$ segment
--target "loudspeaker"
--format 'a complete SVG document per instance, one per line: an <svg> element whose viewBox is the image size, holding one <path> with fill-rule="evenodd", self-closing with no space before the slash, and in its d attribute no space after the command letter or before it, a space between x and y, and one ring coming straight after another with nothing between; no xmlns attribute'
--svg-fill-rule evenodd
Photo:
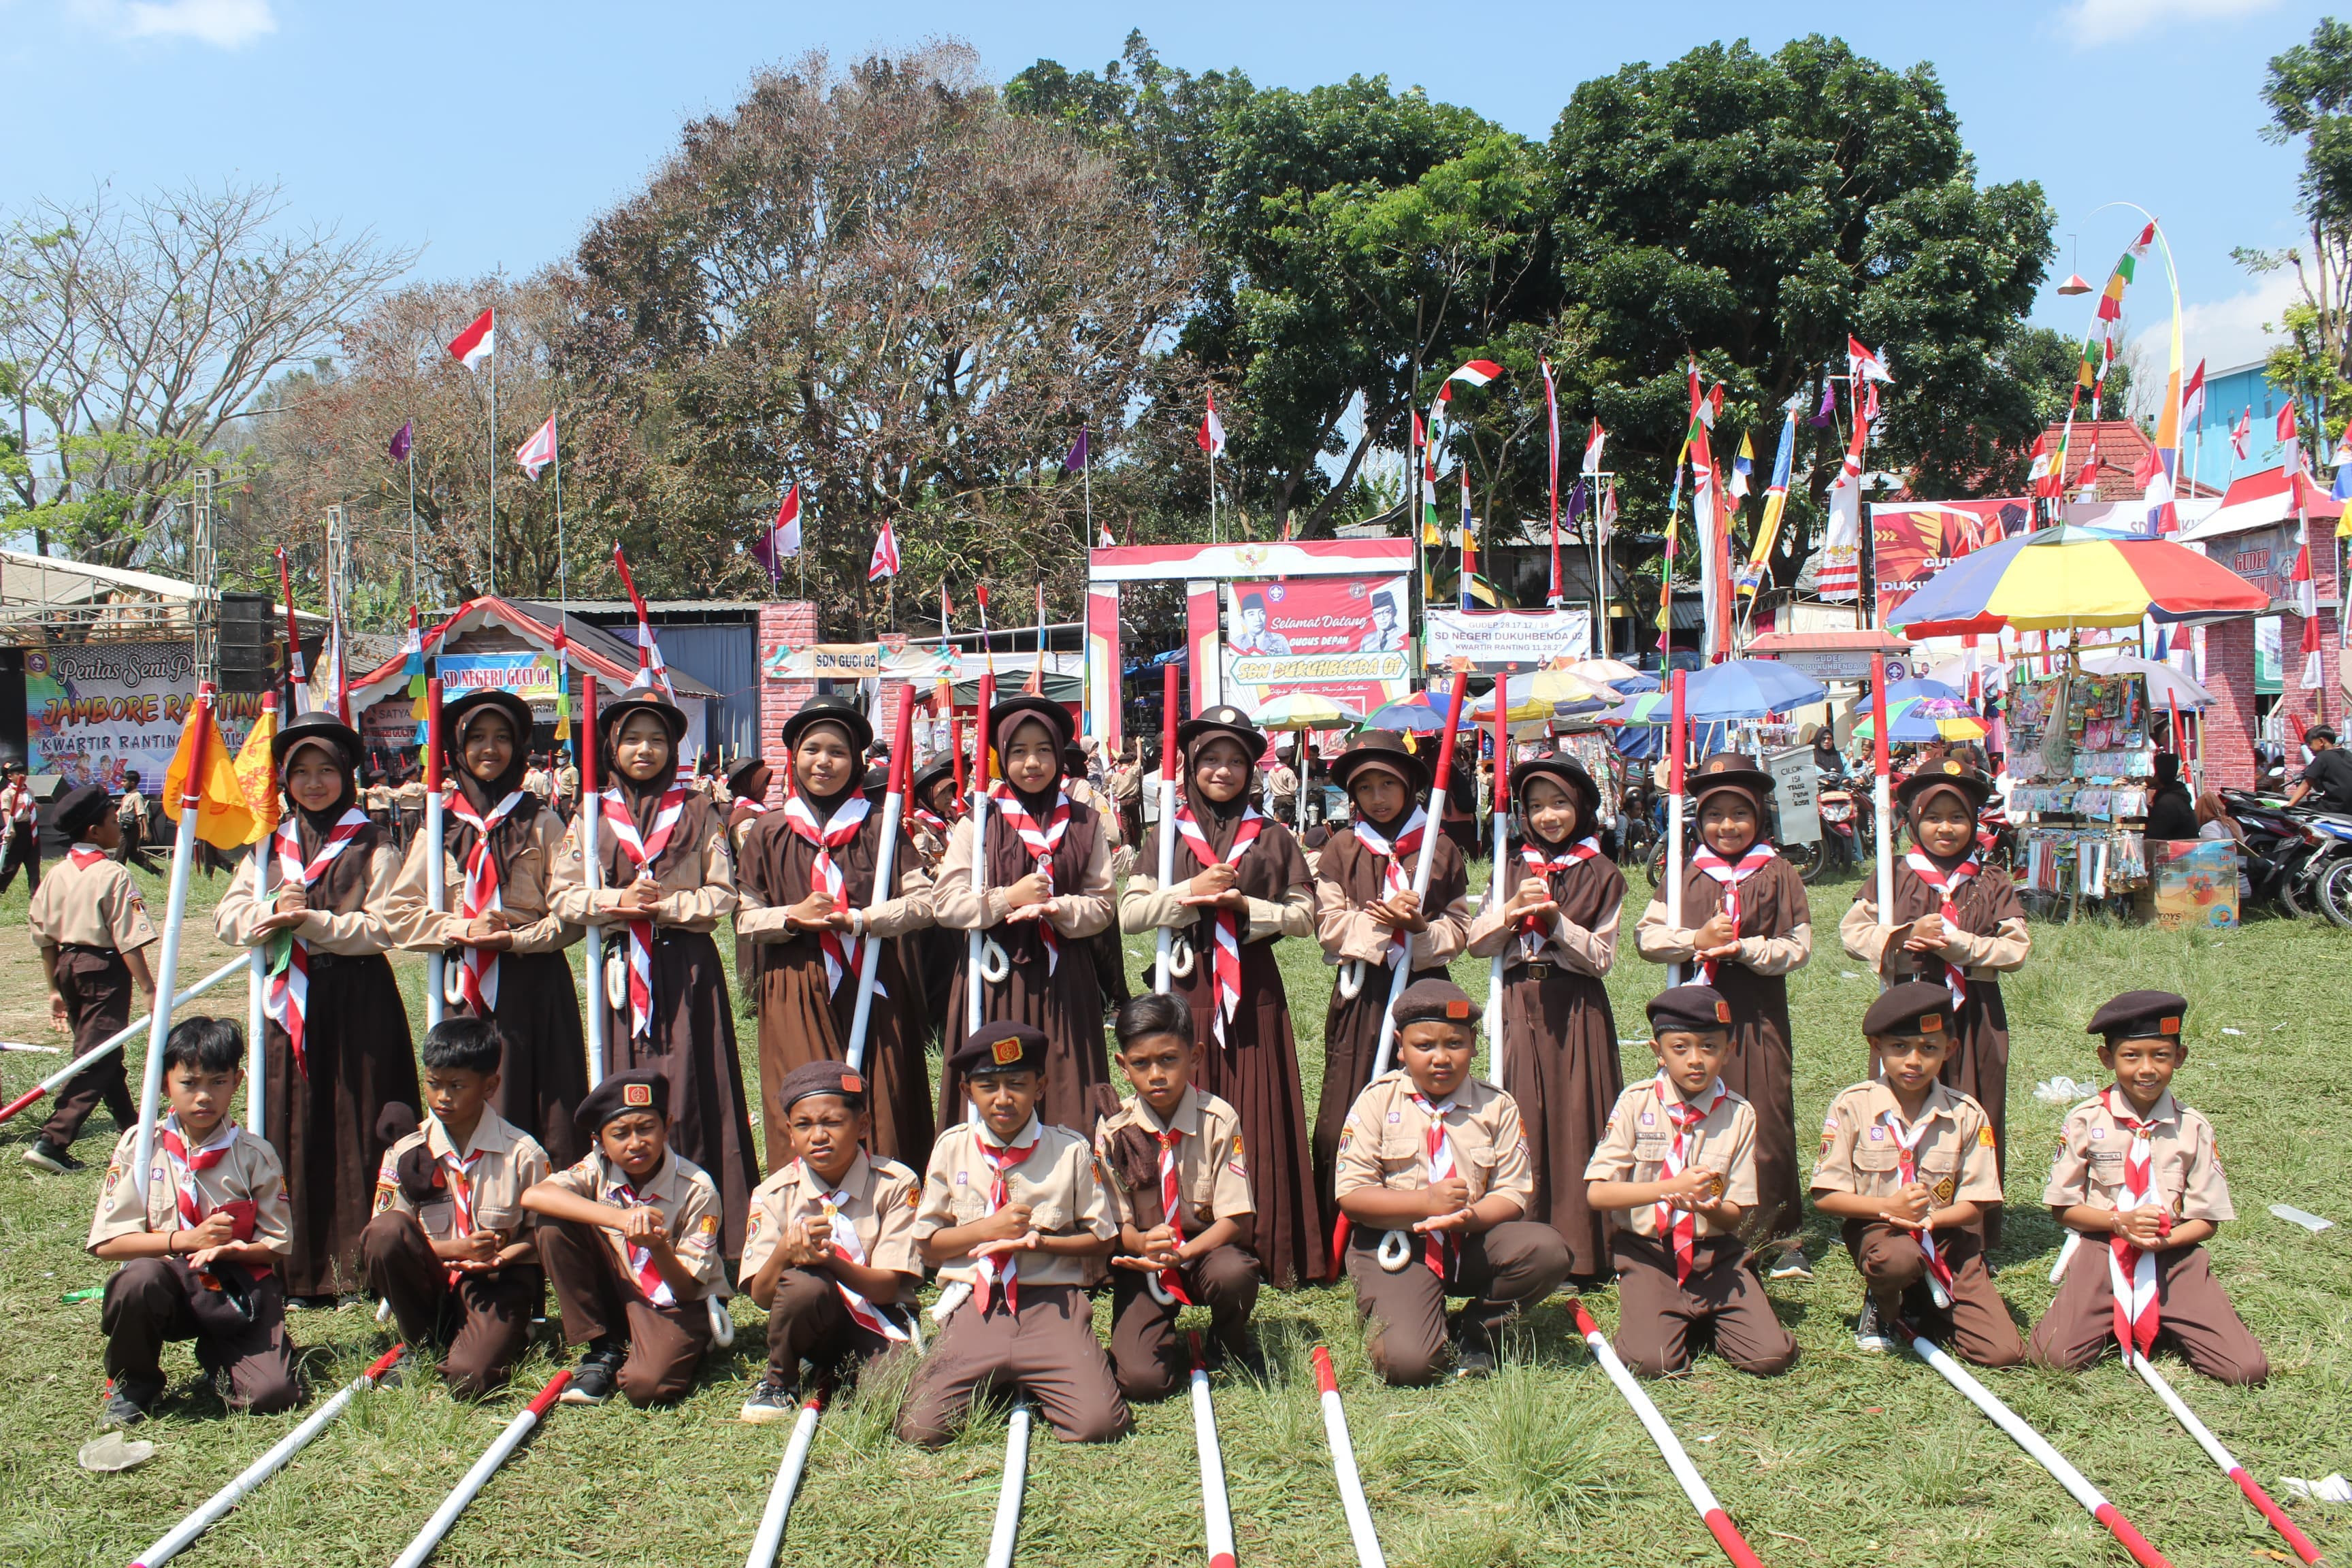
<svg viewBox="0 0 2352 1568"><path fill-rule="evenodd" d="M271 689L277 674L276 650L269 632L272 598L265 594L224 591L219 599L219 658L221 688L226 692L257 695Z"/></svg>

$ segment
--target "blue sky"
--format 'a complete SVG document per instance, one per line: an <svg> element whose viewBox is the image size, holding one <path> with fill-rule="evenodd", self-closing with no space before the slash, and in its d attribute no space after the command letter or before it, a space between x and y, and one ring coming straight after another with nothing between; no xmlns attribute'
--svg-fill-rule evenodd
<svg viewBox="0 0 2352 1568"><path fill-rule="evenodd" d="M851 7L732 4L363 4L350 0L0 0L0 70L12 98L0 209L42 195L73 199L101 180L126 191L188 181L282 180L292 213L424 247L420 277L529 271L568 252L589 220L640 182L673 144L684 118L727 108L753 68L821 47L841 56L948 35L968 39L1000 79L1041 57L1098 67L1139 26L1170 62L1196 69L1238 65L1258 83L1295 86L1380 72L1543 137L1577 83L1634 60L1665 61L1703 42L1745 37L1761 49L1831 25L1864 53L1894 66L1930 61L1945 82L1985 180L2039 179L2060 216L2058 277L2075 265L2096 285L2139 220L2105 202L2137 201L2162 216L2181 271L2191 360L2209 355L2216 370L2254 356L2287 285L2252 279L2230 259L2232 247L2293 243L2295 152L2262 142L2258 91L2268 56L2306 37L2325 8L2294 0L2104 0L1858 7L1728 5L1273 5L1201 0L1180 5L871 4ZM2079 332L2089 303L2045 293L2037 319ZM2139 292L2136 325L2154 324L2155 300Z"/></svg>

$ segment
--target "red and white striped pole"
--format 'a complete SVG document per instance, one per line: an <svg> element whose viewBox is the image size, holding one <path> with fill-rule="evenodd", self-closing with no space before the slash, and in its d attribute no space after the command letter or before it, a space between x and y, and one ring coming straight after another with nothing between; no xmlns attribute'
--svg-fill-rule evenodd
<svg viewBox="0 0 2352 1568"><path fill-rule="evenodd" d="M1174 850L1177 836L1175 822L1179 763L1177 740L1179 669L1172 660L1163 667L1163 710L1161 765L1159 784L1158 859L1156 873L1161 892L1165 894L1173 878ZM1164 995L1171 988L1173 931L1163 924L1155 932L1154 991Z"/></svg>
<svg viewBox="0 0 2352 1568"><path fill-rule="evenodd" d="M2248 1500L2284 1539L2303 1563L2315 1565L2322 1561L2320 1550L2306 1537L2194 1414L2146 1357L2126 1352L2126 1360L2154 1390L2180 1425L2239 1488Z"/></svg>
<svg viewBox="0 0 2352 1568"><path fill-rule="evenodd" d="M1908 1338L1916 1353L1931 1365L2049 1472L2079 1504L2111 1532L2141 1568L2172 1568L2166 1558L2138 1532L2126 1518L2045 1439L1942 1350L1905 1324L1897 1324L1899 1331Z"/></svg>
<svg viewBox="0 0 2352 1568"><path fill-rule="evenodd" d="M1570 1298L1578 1326L1591 1350L1652 1437L1679 1485L1726 1555L1738 1568L1759 1568L1761 1563L1711 1491L1658 1409L1630 1373L1580 1299Z"/></svg>
<svg viewBox="0 0 2352 1568"><path fill-rule="evenodd" d="M1311 1354L1335 1473L1360 1568L1386 1568L1385 1558L1376 1536L1362 1488L1329 1353L1327 1348L1318 1344Z"/></svg>
<svg viewBox="0 0 2352 1568"><path fill-rule="evenodd" d="M1237 1568L1229 1503L1210 1385L1198 1332L1190 1337L1192 1359L1190 1391L1201 1474L1205 1522L1205 1541L1209 1568Z"/></svg>
<svg viewBox="0 0 2352 1568"><path fill-rule="evenodd" d="M1884 654L1872 655L1873 749L1874 771L1873 795L1876 862L1875 877L1880 924L1891 927L1894 872L1889 726L1890 718L1886 694L1886 667Z"/></svg>
<svg viewBox="0 0 2352 1568"><path fill-rule="evenodd" d="M187 1547L279 1469L344 1411L357 1393L374 1387L397 1361L404 1347L396 1344L200 1507L189 1513L132 1562L131 1568L158 1568Z"/></svg>
<svg viewBox="0 0 2352 1568"><path fill-rule="evenodd" d="M581 848L583 881L593 914L585 926L585 1045L589 1087L596 1088L606 1070L610 1054L605 1007L607 990L604 927L593 916L594 901L602 881L598 826L603 808L598 764L600 741L597 726L597 681L593 673L583 673L582 679L582 720L577 742L581 784L578 826Z"/></svg>
<svg viewBox="0 0 2352 1568"><path fill-rule="evenodd" d="M1682 930L1683 917L1685 759L1687 745L1685 671L1671 668L1669 678L1670 702L1667 840L1664 864L1667 929ZM1669 984L1681 984L1685 977L1680 963L1668 967Z"/></svg>
<svg viewBox="0 0 2352 1568"><path fill-rule="evenodd" d="M572 1377L570 1369L557 1372L523 1410L519 1412L488 1450L475 1463L423 1528L394 1562L393 1568L422 1568L459 1515L541 1421Z"/></svg>
<svg viewBox="0 0 2352 1568"><path fill-rule="evenodd" d="M746 1559L746 1568L771 1568L780 1549L797 1488L803 1479L822 1411L823 1393L813 1393L805 1399L778 1470L754 1542Z"/></svg>

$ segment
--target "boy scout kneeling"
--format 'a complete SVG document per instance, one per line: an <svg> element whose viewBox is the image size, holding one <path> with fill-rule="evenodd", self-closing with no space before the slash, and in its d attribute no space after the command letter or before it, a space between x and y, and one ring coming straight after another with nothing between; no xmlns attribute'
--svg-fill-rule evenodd
<svg viewBox="0 0 2352 1568"><path fill-rule="evenodd" d="M1462 1315L1454 1352L1458 1375L1481 1375L1494 1368L1494 1336L1526 1306L1542 1300L1567 1276L1570 1259L1565 1243L1551 1226L1521 1218L1534 1192L1531 1165L1516 1104L1507 1093L1469 1077L1481 1010L1451 981L1433 979L1412 983L1395 1006L1397 1068L1375 1079L1352 1103L1342 1124L1335 1188L1351 1230L1344 1262L1357 1290L1359 1316L1371 1321L1368 1355L1383 1378L1394 1384L1423 1384L1436 1379L1447 1350L1444 1302L1449 1292L1475 1298Z"/></svg>
<svg viewBox="0 0 2352 1568"><path fill-rule="evenodd" d="M929 1447L942 1446L982 1388L1014 1387L1034 1399L1058 1437L1068 1442L1109 1441L1131 1430L1130 1415L1094 1330L1086 1284L1095 1261L1115 1250L1118 1231L1090 1148L1077 1132L1037 1120L1048 1039L1042 1030L1010 1020L985 1025L969 1037L949 1064L966 1084L980 1118L945 1131L933 1148L914 1227L920 1257L939 1268L943 1291L931 1314L945 1325L916 1371L897 1424L901 1439Z"/></svg>
<svg viewBox="0 0 2352 1568"><path fill-rule="evenodd" d="M561 1399L571 1404L602 1404L616 1385L637 1406L677 1399L687 1393L713 1333L707 1298L730 1296L719 1252L719 1199L710 1177L668 1148L668 1080L652 1070L639 1070L605 1078L575 1109L574 1121L592 1147L583 1161L525 1191L521 1205L541 1217L536 1235L541 1259L556 1294L567 1342L588 1346Z"/></svg>
<svg viewBox="0 0 2352 1568"><path fill-rule="evenodd" d="M868 1362L910 1338L899 1319L922 1279L913 1228L921 1182L912 1171L892 1160L867 1156L862 1146L873 1128L865 1079L841 1062L806 1062L782 1078L776 1098L792 1139L794 1158L751 1193L740 1273L744 1292L768 1311L768 1366L740 1414L746 1422L763 1423L793 1418L803 1361L826 1378L845 1363Z"/></svg>

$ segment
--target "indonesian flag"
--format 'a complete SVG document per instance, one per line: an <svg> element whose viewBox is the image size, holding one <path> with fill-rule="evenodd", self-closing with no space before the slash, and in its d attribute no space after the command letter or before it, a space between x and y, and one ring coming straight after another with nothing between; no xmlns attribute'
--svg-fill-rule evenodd
<svg viewBox="0 0 2352 1568"><path fill-rule="evenodd" d="M751 547L751 552L774 575L780 572L782 560L798 555L802 549L801 508L800 488L796 482L788 490L771 526Z"/></svg>
<svg viewBox="0 0 2352 1568"><path fill-rule="evenodd" d="M1607 433L1596 418L1592 421L1580 471L1585 476L1597 476L1601 471Z"/></svg>
<svg viewBox="0 0 2352 1568"><path fill-rule="evenodd" d="M487 309L447 346L449 354L471 370L493 354L494 323L495 309Z"/></svg>
<svg viewBox="0 0 2352 1568"><path fill-rule="evenodd" d="M1856 418L1839 476L1832 483L1828 497L1829 514L1818 575L1819 593L1823 600L1853 600L1859 597L1861 521L1860 489L1863 455L1869 426L1865 420Z"/></svg>
<svg viewBox="0 0 2352 1568"><path fill-rule="evenodd" d="M2201 423L2205 393L2205 361L2201 359L2182 389L2179 422L2185 424L2194 419Z"/></svg>
<svg viewBox="0 0 2352 1568"><path fill-rule="evenodd" d="M555 414L551 412L547 420L516 453L516 461L534 481L545 467L556 459L557 447L557 426Z"/></svg>
<svg viewBox="0 0 2352 1568"><path fill-rule="evenodd" d="M616 540L614 552L616 570L637 617L639 660L638 686L649 688L657 683L672 702L676 701L675 689L667 669L650 622L646 604L635 584L622 547Z"/></svg>
<svg viewBox="0 0 2352 1568"><path fill-rule="evenodd" d="M2032 450L2028 479L2033 494L2039 496L2050 493L2047 484L2055 470L2058 456L2057 449L2049 432L2045 430L2037 439Z"/></svg>
<svg viewBox="0 0 2352 1568"><path fill-rule="evenodd" d="M1214 404L1213 391L1206 393L1206 409L1196 436L1196 442L1200 448L1213 458L1223 453L1226 444L1225 431Z"/></svg>
<svg viewBox="0 0 2352 1568"><path fill-rule="evenodd" d="M2251 436L2251 408L2249 405L2242 415L2242 418L2231 427L2230 437L2234 458L2240 460L2247 459L2250 452Z"/></svg>
<svg viewBox="0 0 2352 1568"><path fill-rule="evenodd" d="M2288 581L2294 585L2296 611L2302 621L2300 650L2305 658L2300 684L2302 689L2315 690L2322 685L2322 643L2313 558L2309 540L2309 525L2307 516L2301 521L2301 541Z"/></svg>
<svg viewBox="0 0 2352 1568"><path fill-rule="evenodd" d="M2282 405L2277 416L2275 428L2277 439L2284 445L2283 466L2292 471L2300 469L2302 466L2298 446L2295 405L2290 401Z"/></svg>
<svg viewBox="0 0 2352 1568"><path fill-rule="evenodd" d="M1412 444L1423 455L1423 479L1425 489L1433 489L1435 482L1435 465L1433 453L1430 447L1427 430L1418 411L1412 414Z"/></svg>
<svg viewBox="0 0 2352 1568"><path fill-rule="evenodd" d="M1849 334L1849 363L1850 376L1856 384L1873 381L1891 384L1892 377L1881 355L1863 344L1860 340Z"/></svg>
<svg viewBox="0 0 2352 1568"><path fill-rule="evenodd" d="M893 577L899 572L900 561L892 521L887 518L875 543L868 569L868 583Z"/></svg>
<svg viewBox="0 0 2352 1568"><path fill-rule="evenodd" d="M1494 361L1472 360L1465 363L1449 374L1445 381L1449 387L1454 382L1462 382L1473 386L1484 386L1503 374L1503 367ZM1440 401L1450 400L1450 392L1441 390Z"/></svg>

